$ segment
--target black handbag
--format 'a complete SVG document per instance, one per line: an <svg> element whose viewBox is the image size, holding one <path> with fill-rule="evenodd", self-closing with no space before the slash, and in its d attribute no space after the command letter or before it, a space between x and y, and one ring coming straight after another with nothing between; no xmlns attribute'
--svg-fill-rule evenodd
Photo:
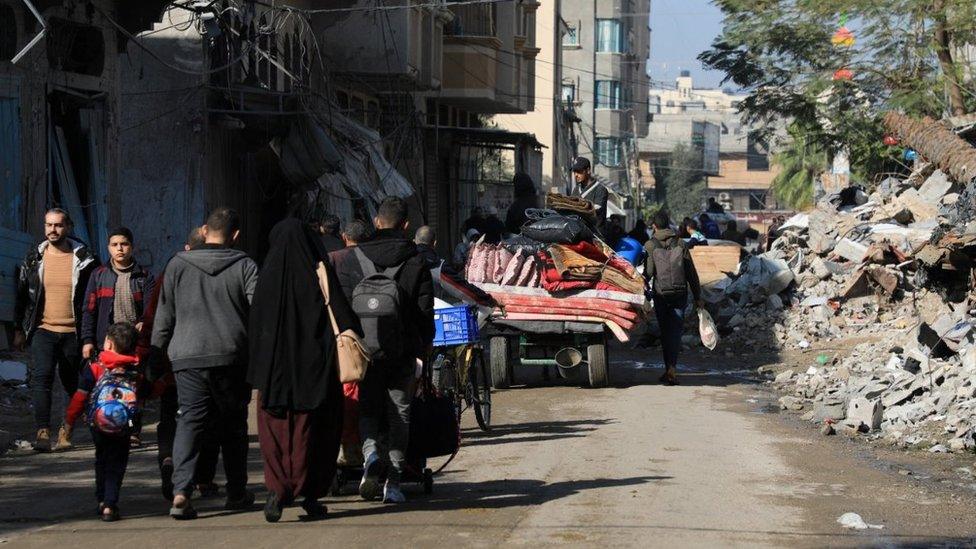
<svg viewBox="0 0 976 549"><path fill-rule="evenodd" d="M584 240L591 240L593 236L592 232L579 217L573 216L554 215L533 222L522 229L522 235L531 239L548 244L575 244Z"/></svg>
<svg viewBox="0 0 976 549"><path fill-rule="evenodd" d="M411 420L407 453L407 461L443 456L452 456L458 452L460 441L460 427L453 399L437 394L431 383L429 365L425 365L421 381L421 391L413 400L411 406Z"/></svg>

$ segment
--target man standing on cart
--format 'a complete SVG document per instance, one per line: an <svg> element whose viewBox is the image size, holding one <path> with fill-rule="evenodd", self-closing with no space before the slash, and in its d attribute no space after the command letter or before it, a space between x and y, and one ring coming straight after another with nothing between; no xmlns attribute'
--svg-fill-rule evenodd
<svg viewBox="0 0 976 549"><path fill-rule="evenodd" d="M591 165L589 160L584 157L578 157L573 161L572 170L574 179L578 186L578 193L582 197L592 185L596 187L585 197L594 205L596 216L595 227L602 235L606 223L607 215L607 206L609 193L605 186L594 179L591 174Z"/></svg>

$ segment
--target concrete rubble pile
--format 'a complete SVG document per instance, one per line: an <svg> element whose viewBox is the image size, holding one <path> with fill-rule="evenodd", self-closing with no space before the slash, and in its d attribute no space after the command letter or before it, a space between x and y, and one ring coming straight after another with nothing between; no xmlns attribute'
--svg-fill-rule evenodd
<svg viewBox="0 0 976 549"><path fill-rule="evenodd" d="M809 366L778 373L772 383L788 394L780 400L781 408L806 412L805 418L823 425L828 435L835 429L868 433L896 444L951 452L976 450L976 296L972 278L976 261L976 180L961 181L947 174L974 174L976 150L944 128L945 132L969 148L970 155L954 142L953 159L973 165L919 162L910 177L884 179L870 194L855 186L826 197L811 211L793 216L783 227L769 252L742 260L737 272L706 287L705 298L726 333L729 352L808 350ZM912 130L929 138L939 137L939 129L920 130L917 123Z"/></svg>

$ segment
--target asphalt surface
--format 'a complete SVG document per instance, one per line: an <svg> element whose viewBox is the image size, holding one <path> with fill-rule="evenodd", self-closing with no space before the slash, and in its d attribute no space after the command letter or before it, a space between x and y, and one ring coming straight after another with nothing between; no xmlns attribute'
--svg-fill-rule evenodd
<svg viewBox="0 0 976 549"><path fill-rule="evenodd" d="M479 432L470 411L465 414L463 447L457 458L436 479L433 494L425 496L419 485L407 485L408 503L398 507L358 501L351 482L346 496L326 498L330 518L316 522L301 522L299 509L287 509L280 524L265 524L260 508L265 496L255 436L251 453L251 480L258 492L258 504L249 512L231 513L221 510L222 499L198 501L201 519L178 523L165 516L168 506L159 493L151 429L146 431L147 446L133 454L122 497L123 521L106 525L94 518L92 452L89 444L64 454L10 455L0 458L0 542L9 547L363 547L367 546L462 547L546 545L673 547L969 546L976 543L975 500L881 467L876 462L769 412L772 397L747 377L754 364L686 368L681 387L656 385L655 351L616 351L611 371L614 388L594 390L539 382L538 375L520 376L531 384L495 393L492 432ZM882 529L846 530L835 521L845 512L855 512Z"/></svg>

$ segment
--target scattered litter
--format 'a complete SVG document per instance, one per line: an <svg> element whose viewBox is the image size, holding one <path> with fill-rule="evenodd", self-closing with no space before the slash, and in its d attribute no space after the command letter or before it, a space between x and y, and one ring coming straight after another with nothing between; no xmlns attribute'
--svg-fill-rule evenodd
<svg viewBox="0 0 976 549"><path fill-rule="evenodd" d="M848 512L840 516L837 521L842 527L846 528L859 530L874 529L883 529L884 525L867 524L860 515L852 512Z"/></svg>

